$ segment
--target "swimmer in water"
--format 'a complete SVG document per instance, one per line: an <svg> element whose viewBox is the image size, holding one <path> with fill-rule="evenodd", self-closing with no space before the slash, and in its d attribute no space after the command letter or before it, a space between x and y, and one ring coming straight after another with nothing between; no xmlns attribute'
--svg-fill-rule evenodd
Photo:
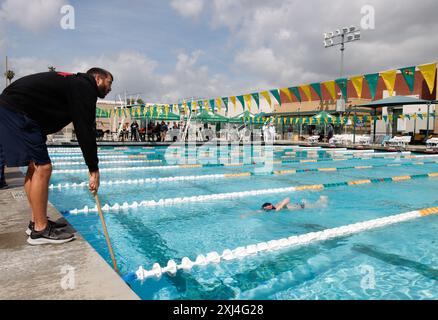
<svg viewBox="0 0 438 320"><path fill-rule="evenodd" d="M304 199L298 203L290 204L290 198L285 198L280 202L274 205L268 202L264 203L261 208L264 211L257 211L252 214L259 213L275 211L276 212L284 210L299 210L306 209L319 208L326 207L328 202L328 196L321 196L315 203L310 203ZM246 215L242 215L241 218L248 216Z"/></svg>

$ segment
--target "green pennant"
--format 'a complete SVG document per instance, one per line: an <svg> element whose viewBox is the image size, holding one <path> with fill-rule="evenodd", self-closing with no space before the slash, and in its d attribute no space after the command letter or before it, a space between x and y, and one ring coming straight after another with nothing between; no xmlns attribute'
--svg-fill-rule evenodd
<svg viewBox="0 0 438 320"><path fill-rule="evenodd" d="M227 114L228 112L228 106L229 98L227 97L223 97L222 100L224 103L226 110Z"/></svg>
<svg viewBox="0 0 438 320"><path fill-rule="evenodd" d="M365 78L368 84L371 94L372 101L373 99L374 101L377 85L379 77L379 73L373 73L375 74L370 74L364 75Z"/></svg>
<svg viewBox="0 0 438 320"><path fill-rule="evenodd" d="M212 99L210 101L209 99L210 108L211 106L211 111L214 112L215 110L215 101L216 100Z"/></svg>
<svg viewBox="0 0 438 320"><path fill-rule="evenodd" d="M202 111L204 107L203 101L202 100L198 100L200 101L197 101L197 106L198 104L199 111Z"/></svg>
<svg viewBox="0 0 438 320"><path fill-rule="evenodd" d="M417 114L418 118L421 118L419 119L423 120L423 115L424 114L421 113Z"/></svg>
<svg viewBox="0 0 438 320"><path fill-rule="evenodd" d="M434 112L432 112L428 115L433 118L436 116L436 113Z"/></svg>
<svg viewBox="0 0 438 320"><path fill-rule="evenodd" d="M270 90L270 92L280 105L281 105L281 101L280 94L278 89L273 89L275 90Z"/></svg>
<svg viewBox="0 0 438 320"><path fill-rule="evenodd" d="M409 120L411 120L411 115L407 114L405 114L405 117Z"/></svg>
<svg viewBox="0 0 438 320"><path fill-rule="evenodd" d="M347 93L348 79L346 78L338 78L340 79L336 79L335 81L342 93L345 101L346 103L348 99Z"/></svg>
<svg viewBox="0 0 438 320"><path fill-rule="evenodd" d="M388 118L389 117L385 115L385 116L382 117L385 122L387 122Z"/></svg>
<svg viewBox="0 0 438 320"><path fill-rule="evenodd" d="M322 98L321 87L320 83L312 83L311 86L315 91L318 95L321 101L323 100Z"/></svg>
<svg viewBox="0 0 438 320"><path fill-rule="evenodd" d="M295 95L299 102L302 102L301 96L299 91L298 87L289 87L291 88L287 88Z"/></svg>
<svg viewBox="0 0 438 320"><path fill-rule="evenodd" d="M259 93L252 93L251 95L256 102L258 110L260 107L260 102L259 104L260 98Z"/></svg>
<svg viewBox="0 0 438 320"><path fill-rule="evenodd" d="M242 106L242 107L244 111L245 107L244 99L243 95L238 96L236 98L238 99Z"/></svg>
<svg viewBox="0 0 438 320"><path fill-rule="evenodd" d="M190 101L188 102L187 103L188 108L191 112L192 110L192 102Z"/></svg>
<svg viewBox="0 0 438 320"><path fill-rule="evenodd" d="M414 66L410 67L407 67L399 69L401 72L409 88L410 92L411 93L412 93L414 86L415 75L415 71L416 67Z"/></svg>

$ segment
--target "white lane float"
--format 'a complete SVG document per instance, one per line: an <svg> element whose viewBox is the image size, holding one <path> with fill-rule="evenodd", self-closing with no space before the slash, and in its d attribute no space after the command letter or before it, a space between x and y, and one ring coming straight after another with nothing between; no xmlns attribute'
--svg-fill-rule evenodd
<svg viewBox="0 0 438 320"><path fill-rule="evenodd" d="M408 221L425 216L438 214L438 207L419 210L417 210L396 215L389 216L328 229L321 231L298 235L293 235L289 237L255 244L251 244L245 247L240 247L233 249L224 249L221 255L215 251L210 252L205 255L201 254L197 256L194 262L187 257L183 257L179 265L174 259L169 260L166 267L162 267L157 263L153 264L152 269L148 270L140 266L135 273L132 273L136 279L143 281L149 278L159 278L166 273L174 276L180 270L189 272L196 266L203 267L210 264L218 264L222 262L238 259L242 259L265 252L272 252L307 245L340 237L344 237L371 230L384 227L391 225Z"/></svg>

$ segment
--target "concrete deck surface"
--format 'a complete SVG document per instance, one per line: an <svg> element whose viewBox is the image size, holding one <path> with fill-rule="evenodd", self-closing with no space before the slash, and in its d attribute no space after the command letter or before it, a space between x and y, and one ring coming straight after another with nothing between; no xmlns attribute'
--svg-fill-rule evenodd
<svg viewBox="0 0 438 320"><path fill-rule="evenodd" d="M25 232L30 216L30 210L23 187L24 179L19 169L6 169L6 178L9 188L0 190L0 300L19 300L26 299L49 300L58 299L75 300L79 299L84 300L138 300L139 298L91 246L82 238L80 234L76 234L76 240L66 244L58 245L31 246L27 244ZM53 220L63 219L61 214L49 203L48 214Z"/></svg>

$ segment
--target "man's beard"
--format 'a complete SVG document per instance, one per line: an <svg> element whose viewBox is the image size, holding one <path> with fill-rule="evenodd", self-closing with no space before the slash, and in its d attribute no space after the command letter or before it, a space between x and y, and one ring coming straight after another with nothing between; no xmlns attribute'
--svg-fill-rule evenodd
<svg viewBox="0 0 438 320"><path fill-rule="evenodd" d="M98 97L101 98L105 98L106 94L107 95L105 87L101 86L96 87L98 88Z"/></svg>

